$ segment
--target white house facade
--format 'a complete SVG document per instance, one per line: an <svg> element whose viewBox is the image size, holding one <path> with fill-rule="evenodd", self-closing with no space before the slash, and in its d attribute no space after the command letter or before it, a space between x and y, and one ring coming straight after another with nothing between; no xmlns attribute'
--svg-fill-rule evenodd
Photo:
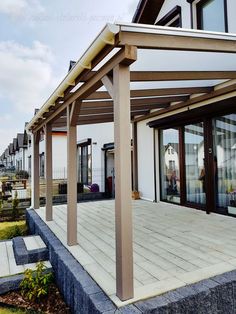
<svg viewBox="0 0 236 314"><path fill-rule="evenodd" d="M172 113L149 119L137 119L138 158L138 188L142 198L154 201L163 201L185 205L205 210L207 206L211 207L210 211L215 211L219 213L227 213L236 192L236 170L234 161L236 140L236 119L235 100L231 99L231 107L222 105L221 109L216 105L207 111L203 110L196 110L193 114L185 115L180 112L173 118ZM235 0L202 0L198 1L190 0L179 1L175 0L155 1L140 1L133 22L151 24L189 29L197 29L214 32L236 33L236 21L235 17L236 5ZM232 60L225 58L224 54L211 54L169 50L160 52L161 64L144 60L151 70L186 71L208 71L235 70L232 66ZM160 82L158 87L169 88L176 88L196 86L211 86L215 83L221 84L226 81L220 80L214 82L205 80L193 81L174 80L175 82ZM174 158L170 160L169 150L174 149ZM171 188L171 176L173 188Z"/></svg>

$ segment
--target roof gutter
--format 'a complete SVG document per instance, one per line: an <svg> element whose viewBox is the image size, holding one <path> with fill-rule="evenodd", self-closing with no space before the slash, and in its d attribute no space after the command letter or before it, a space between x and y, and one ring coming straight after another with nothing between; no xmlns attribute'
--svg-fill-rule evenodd
<svg viewBox="0 0 236 314"><path fill-rule="evenodd" d="M75 80L78 76L85 69L91 69L91 62L106 45L115 45L115 35L119 33L120 29L120 26L113 24L107 24L98 36L92 43L83 55L77 62L52 94L40 109L37 113L27 125L25 130L29 133L33 126L37 121L38 119L42 117L45 112L48 112L50 107L54 106L57 99L64 96L64 93L68 86L75 86Z"/></svg>

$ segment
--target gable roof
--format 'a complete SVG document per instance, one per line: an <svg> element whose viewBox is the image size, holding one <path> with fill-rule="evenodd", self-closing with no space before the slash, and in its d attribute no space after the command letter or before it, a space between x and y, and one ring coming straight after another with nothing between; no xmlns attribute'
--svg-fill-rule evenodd
<svg viewBox="0 0 236 314"><path fill-rule="evenodd" d="M14 138L13 141L13 148L15 152L17 149L17 138Z"/></svg>
<svg viewBox="0 0 236 314"><path fill-rule="evenodd" d="M74 61L70 60L69 68L68 72L75 66L76 62L77 61Z"/></svg>
<svg viewBox="0 0 236 314"><path fill-rule="evenodd" d="M13 143L10 143L9 146L9 153L11 156L14 152L13 151Z"/></svg>
<svg viewBox="0 0 236 314"><path fill-rule="evenodd" d="M140 0L132 20L133 23L152 24L153 25L154 24L159 13L161 9L164 2L164 0Z"/></svg>
<svg viewBox="0 0 236 314"><path fill-rule="evenodd" d="M17 135L18 147L20 148L24 148L26 145L24 141L24 133L18 133Z"/></svg>

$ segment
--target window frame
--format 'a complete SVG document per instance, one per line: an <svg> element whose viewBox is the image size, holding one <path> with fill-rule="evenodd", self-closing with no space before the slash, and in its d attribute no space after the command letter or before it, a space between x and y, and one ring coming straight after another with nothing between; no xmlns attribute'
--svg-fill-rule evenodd
<svg viewBox="0 0 236 314"><path fill-rule="evenodd" d="M83 140L77 143L78 155L78 182L80 182L86 185L88 185L92 184L92 139L88 138L90 139ZM86 168L84 168L84 157L86 158ZM85 182L84 181L84 176L86 177ZM85 150L86 154L84 155L83 154ZM90 166L89 163L89 157L90 159Z"/></svg>
<svg viewBox="0 0 236 314"><path fill-rule="evenodd" d="M161 20L156 21L155 25L160 26L177 27L182 27L182 11L181 6L177 6L179 5L176 6L164 16L160 19ZM179 21L179 26L177 26L175 25L176 21Z"/></svg>
<svg viewBox="0 0 236 314"><path fill-rule="evenodd" d="M187 0L187 2L189 2L191 6L191 20L192 27L196 29L203 30L202 27L201 12L200 10L202 6L203 5L209 1L210 0ZM227 33L228 33L228 15L227 4L227 0L223 0L224 4L224 20L225 28L224 32Z"/></svg>

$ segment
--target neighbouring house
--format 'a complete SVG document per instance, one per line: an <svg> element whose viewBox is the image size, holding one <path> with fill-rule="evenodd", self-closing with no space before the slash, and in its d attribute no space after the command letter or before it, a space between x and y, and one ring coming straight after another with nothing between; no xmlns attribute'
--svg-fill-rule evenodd
<svg viewBox="0 0 236 314"><path fill-rule="evenodd" d="M13 139L13 143L11 143L1 156L0 161L6 168L12 167L17 171L23 170L26 171L31 175L31 157L32 153L31 138L27 133L25 128L24 133L18 133L16 138ZM53 145L55 148L54 164L54 168L53 173L54 179L66 179L66 173L67 169L66 162L66 153L65 155L66 147L66 129L60 130L53 130ZM43 178L45 177L45 164L44 160L45 150L45 144L43 131L40 136L40 164L39 169L40 177ZM28 125L25 123L25 127Z"/></svg>
<svg viewBox="0 0 236 314"><path fill-rule="evenodd" d="M16 141L15 160L14 167L15 165L16 171L26 170L27 164L27 153L28 147L27 142L27 138L25 135L25 133L18 133L17 136Z"/></svg>

